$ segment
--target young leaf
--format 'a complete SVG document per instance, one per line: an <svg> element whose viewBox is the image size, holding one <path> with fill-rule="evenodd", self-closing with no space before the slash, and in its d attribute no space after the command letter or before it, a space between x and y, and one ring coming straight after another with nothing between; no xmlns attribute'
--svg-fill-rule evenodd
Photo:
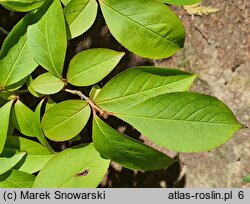
<svg viewBox="0 0 250 204"><path fill-rule="evenodd" d="M171 56L184 46L185 32L184 28L178 17L165 5L159 2L152 0L144 0L143 2L140 0L99 0L102 12L112 35L125 47L129 50L143 57L149 58L160 59Z"/></svg>
<svg viewBox="0 0 250 204"><path fill-rule="evenodd" d="M89 94L89 98L92 100L96 100L95 99L99 93L100 93L101 89L98 85L94 85L91 90Z"/></svg>
<svg viewBox="0 0 250 204"><path fill-rule="evenodd" d="M242 128L242 126L235 118L232 112L220 101L213 97L195 93L181 92L179 93L171 93L158 96L149 99L129 109L113 113L118 117L132 125L144 135L157 144L179 152L197 152L210 150L219 146L228 141L235 132Z"/></svg>
<svg viewBox="0 0 250 204"><path fill-rule="evenodd" d="M64 82L60 79L50 73L45 73L41 75L40 75L32 82L31 87L37 92L41 94L48 94L46 95L54 94L58 92L63 89L64 85Z"/></svg>
<svg viewBox="0 0 250 204"><path fill-rule="evenodd" d="M0 175L0 188L31 188L34 182L35 178L35 176L34 175L19 171L15 170L11 170L11 171L4 173L6 174Z"/></svg>
<svg viewBox="0 0 250 204"><path fill-rule="evenodd" d="M0 175L3 174L11 169L24 157L26 153L24 152L17 152L16 154L9 158L7 157L2 157L1 155L0 160Z"/></svg>
<svg viewBox="0 0 250 204"><path fill-rule="evenodd" d="M44 0L0 0L0 4L6 8L7 9L14 11L25 12L33 10L38 8L46 1Z"/></svg>
<svg viewBox="0 0 250 204"><path fill-rule="evenodd" d="M86 124L90 116L90 108L88 104L84 101L82 100L68 100L62 102L55 105L46 112L45 113L42 119L42 128L44 132L44 133L50 140L57 141L64 141L69 140L76 136L78 134L79 134Z"/></svg>
<svg viewBox="0 0 250 204"><path fill-rule="evenodd" d="M134 170L154 170L161 169L168 166L172 164L175 160L160 152L148 146L147 146L140 142L120 133L113 129L104 122L99 118L95 115L93 122L93 142L96 149L104 158L108 158L118 163L127 168Z"/></svg>
<svg viewBox="0 0 250 204"><path fill-rule="evenodd" d="M88 86L96 83L100 81L101 80L112 71L119 62L124 55L124 53L111 50L109 49L97 48L95 49L91 49L84 51L81 52L74 57L71 61L68 69L67 78L68 82L73 85L78 86Z"/></svg>
<svg viewBox="0 0 250 204"><path fill-rule="evenodd" d="M2 153L4 145L5 145L5 143L7 136L9 124L9 118L11 109L13 102L14 101L9 101L9 102L5 104L5 105L0 108L0 114L1 118L0 123L0 154Z"/></svg>
<svg viewBox="0 0 250 204"><path fill-rule="evenodd" d="M26 33L28 25L31 23L31 14L27 14L24 18L17 23L5 40L2 47L0 54L0 65L1 69L0 80L0 87L4 87L12 85L18 82L26 77L34 71L37 66L37 64L34 60L31 54L27 44L27 35Z"/></svg>
<svg viewBox="0 0 250 204"><path fill-rule="evenodd" d="M136 67L127 70L123 72L116 76L107 83L102 89L98 95L95 100L96 104L105 110L110 112L121 111L136 105L141 102L153 97L159 95L172 92L187 91L190 87L197 75L195 75L175 69L167 69L155 67Z"/></svg>
<svg viewBox="0 0 250 204"><path fill-rule="evenodd" d="M24 161L18 168L19 171L30 173L34 173L42 169L48 161L54 157L54 154L51 154L49 150L45 147L38 143L21 137L12 136L8 136L6 142L6 144L5 149L13 153L17 151L21 151L26 152L26 156Z"/></svg>
<svg viewBox="0 0 250 204"><path fill-rule="evenodd" d="M14 104L14 107L12 120L15 126L19 132L27 136L34 137L36 137L36 128L34 124L35 119L35 115L34 112L25 105L19 100Z"/></svg>
<svg viewBox="0 0 250 204"><path fill-rule="evenodd" d="M191 5L199 2L202 0L157 0L163 3L167 3L173 5L181 6L186 5Z"/></svg>
<svg viewBox="0 0 250 204"><path fill-rule="evenodd" d="M109 166L110 161L102 158L101 157L94 147L92 143L88 145L77 148L68 149L58 154L51 160L47 163L45 167L41 170L36 179L34 183L33 187L38 188L92 188L97 187L103 178L106 173Z"/></svg>
<svg viewBox="0 0 250 204"><path fill-rule="evenodd" d="M59 0L54 0L51 4L46 12L40 20L36 23L30 26L29 25L27 36L28 34L28 45L30 49L35 60L44 68L51 73L61 79L63 70L64 60L66 52L67 41L65 24L63 12L61 4Z"/></svg>
<svg viewBox="0 0 250 204"><path fill-rule="evenodd" d="M97 11L98 5L96 1L97 0L71 0L66 6L64 9L64 13L67 23L69 27L69 34L68 38L71 39L77 37L85 32L91 27L95 20L97 15Z"/></svg>

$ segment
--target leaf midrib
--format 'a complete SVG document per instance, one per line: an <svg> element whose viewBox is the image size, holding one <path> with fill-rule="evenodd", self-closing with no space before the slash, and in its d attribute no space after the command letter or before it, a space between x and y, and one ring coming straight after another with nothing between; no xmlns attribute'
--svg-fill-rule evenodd
<svg viewBox="0 0 250 204"><path fill-rule="evenodd" d="M73 77L67 80L71 81L76 78L78 77L79 78L78 76L87 71L90 69L94 68L102 64L107 62L112 61L116 58L117 58L121 55L118 55L109 59L95 64L82 71L75 75L73 75Z"/></svg>
<svg viewBox="0 0 250 204"><path fill-rule="evenodd" d="M20 106L17 105L16 107L24 120L24 121L28 122L27 123L30 127L30 128L32 131L34 135L33 134L34 138L36 136L35 133L36 132L32 124L32 122L31 124L29 120L27 120L27 119L24 115L22 110L21 112Z"/></svg>
<svg viewBox="0 0 250 204"><path fill-rule="evenodd" d="M49 39L48 32L48 15L45 14L46 22L46 39L48 51L49 53L48 52L52 65L54 70L57 76L60 78L61 76L56 68L53 60L52 57L50 45L48 39Z"/></svg>
<svg viewBox="0 0 250 204"><path fill-rule="evenodd" d="M134 115L125 114L115 113L115 114L118 118L120 115L122 119L122 116L133 118L149 119L152 120L164 120L169 122L170 121L179 122L196 123L207 125L211 125L224 126L239 127L240 129L241 125L239 124L234 124L236 125L232 124L224 123L206 122L199 121L185 120L176 119L166 118L156 118L148 116L144 116Z"/></svg>
<svg viewBox="0 0 250 204"><path fill-rule="evenodd" d="M163 88L167 86L171 86L173 85L181 82L191 78L195 76L194 75L190 75L189 77L179 80L160 86L149 89L139 92L134 93L126 96L118 97L112 99L108 99L99 101L98 100L95 102L99 105L105 104L108 103L112 103L112 102L121 100L127 98L136 96L142 94L146 92L148 92L156 90L160 88ZM96 98L98 99L98 97Z"/></svg>
<svg viewBox="0 0 250 204"><path fill-rule="evenodd" d="M23 51L27 43L27 39L26 39L21 48L20 51L17 56L14 63L12 65L9 71L7 76L6 77L4 82L3 85L4 87L6 85L9 79L11 74L13 71L13 70L15 67L17 63L17 62L19 59L21 55L21 54ZM6 66L6 61L5 64Z"/></svg>
<svg viewBox="0 0 250 204"><path fill-rule="evenodd" d="M134 20L124 15L120 12L111 7L106 4L105 4L103 0L99 0L101 4L102 4L108 8L109 9L120 15L125 18L129 20L135 24L140 26L145 30L162 39L168 43L173 45L175 47L179 48L179 46L166 38L162 36L150 29L145 27L145 26Z"/></svg>
<svg viewBox="0 0 250 204"><path fill-rule="evenodd" d="M90 2L90 0L88 0L88 3L83 7L85 8L82 8L80 12L76 12L78 13L74 16L74 19L71 23L70 21L70 25L74 23L73 22L77 20L79 17L89 4ZM65 9L67 6L68 5L69 5L68 3L66 6Z"/></svg>
<svg viewBox="0 0 250 204"><path fill-rule="evenodd" d="M79 111L75 113L71 116L69 117L65 120L62 120L64 121L60 123L55 126L53 126L53 128L48 129L47 132L52 130L63 124L68 121L72 118L81 113L88 105L89 104L85 104L85 106L79 110Z"/></svg>
<svg viewBox="0 0 250 204"><path fill-rule="evenodd" d="M47 82L43 84L35 84L34 81L32 87L34 88L38 88L43 87L43 88L49 85L53 85L53 84L58 86L62 85L63 82L59 79L58 80L58 81L51 82Z"/></svg>

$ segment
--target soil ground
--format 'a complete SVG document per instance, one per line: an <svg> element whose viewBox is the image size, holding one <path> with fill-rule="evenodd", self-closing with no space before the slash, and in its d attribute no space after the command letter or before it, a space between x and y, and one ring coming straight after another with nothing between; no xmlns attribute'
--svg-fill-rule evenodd
<svg viewBox="0 0 250 204"><path fill-rule="evenodd" d="M125 68L137 65L156 65L164 67L174 67L200 74L191 91L206 93L217 97L223 101L234 113L239 121L250 128L250 0L203 0L203 5L210 6L220 9L220 11L212 15L199 17L192 17L185 12L181 7L173 7L182 20L187 30L187 34L185 48L168 60L152 61L144 59L132 54L127 54L125 58L117 69L99 84L102 85L113 76ZM100 186L103 187L197 187L250 187L249 185L242 182L242 177L250 172L250 130L246 128L238 132L229 142L214 150L209 152L194 154L180 154L180 163L173 164L170 168L157 171L141 172L137 172L123 169L118 165L113 163L107 175ZM74 40L70 41L66 62L68 63L71 58L79 51L92 47L107 47L117 50L124 50L124 48L117 43L110 34L102 18L98 18L94 26L84 35ZM12 26L24 15L6 11L0 7L0 25L9 31ZM166 153L174 156L176 153L166 150L151 143L144 137L139 135L137 131L127 125L121 126L116 125L120 130L143 140L148 144ZM0 31L0 45L6 35Z"/></svg>

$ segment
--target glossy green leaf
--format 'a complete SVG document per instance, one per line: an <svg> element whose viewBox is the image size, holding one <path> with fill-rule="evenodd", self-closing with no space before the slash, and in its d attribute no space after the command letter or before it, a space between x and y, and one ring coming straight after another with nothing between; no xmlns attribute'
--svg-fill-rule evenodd
<svg viewBox="0 0 250 204"><path fill-rule="evenodd" d="M11 171L4 173L6 174L0 175L0 188L31 188L34 182L35 178L35 176L34 175L19 171L15 170L11 170Z"/></svg>
<svg viewBox="0 0 250 204"><path fill-rule="evenodd" d="M46 95L54 94L62 90L64 86L64 82L60 79L50 73L45 73L41 75L40 75L32 82L31 87L37 92L41 94L48 94Z"/></svg>
<svg viewBox="0 0 250 204"><path fill-rule="evenodd" d="M157 0L163 3L167 3L172 5L176 5L180 6L185 5L190 5L201 2L201 0Z"/></svg>
<svg viewBox="0 0 250 204"><path fill-rule="evenodd" d="M23 162L18 166L18 170L21 171L29 173L34 173L42 169L48 161L54 157L54 154L51 154L49 150L47 148L40 144L31 140L26 139L21 137L12 136L8 136L6 143L5 150L7 150L11 153L13 154L17 151L19 151L26 152L26 156Z"/></svg>
<svg viewBox="0 0 250 204"><path fill-rule="evenodd" d="M44 0L0 0L0 4L6 8L10 10L15 11L25 12L33 10L38 8L46 1Z"/></svg>
<svg viewBox="0 0 250 204"><path fill-rule="evenodd" d="M71 39L79 36L88 30L93 24L96 18L98 5L96 1L97 0L71 0L66 6L64 9L64 13L69 29L68 38Z"/></svg>
<svg viewBox="0 0 250 204"><path fill-rule="evenodd" d="M34 183L33 187L38 188L92 188L97 187L105 175L108 169L110 161L102 158L99 154L94 147L92 143L88 145L77 148L68 149L58 154L51 160L47 163L45 167L41 170L36 179Z"/></svg>
<svg viewBox="0 0 250 204"><path fill-rule="evenodd" d="M99 0L104 17L112 35L126 48L134 53L147 58L162 59L173 55L184 45L185 33L184 27L178 17L165 5L159 2L151 0L144 0L143 2L140 0Z"/></svg>
<svg viewBox="0 0 250 204"><path fill-rule="evenodd" d="M121 111L136 105L141 102L153 97L159 95L172 92L187 91L190 87L196 77L196 75L185 72L175 69L169 69L154 67L136 67L127 70L123 72L116 76L112 79L103 87L101 91L98 95L95 100L96 104L105 110L110 112Z"/></svg>
<svg viewBox="0 0 250 204"><path fill-rule="evenodd" d="M155 170L170 166L175 160L160 152L148 146L147 146L140 142L118 132L109 126L99 118L95 115L93 122L93 142L96 149L104 158L108 158L118 163L127 168L134 170Z"/></svg>
<svg viewBox="0 0 250 204"><path fill-rule="evenodd" d="M24 104L19 100L14 104L14 107L12 120L15 126L19 132L27 136L34 137L36 137L36 127L34 124L35 116L34 112L30 109Z"/></svg>
<svg viewBox="0 0 250 204"><path fill-rule="evenodd" d="M34 58L41 66L54 75L60 78L62 77L62 73L64 64L64 60L66 52L67 43L66 30L65 25L64 16L61 4L59 0L54 0L46 12L38 22L30 26L29 26L27 35L28 37L28 46L31 51Z"/></svg>
<svg viewBox="0 0 250 204"><path fill-rule="evenodd" d="M243 180L244 182L249 183L250 183L250 175L248 175L244 177Z"/></svg>
<svg viewBox="0 0 250 204"><path fill-rule="evenodd" d="M11 85L18 82L23 79L27 76L34 71L37 66L37 64L34 60L31 54L27 44L27 35L26 33L28 25L31 23L31 14L27 14L24 18L17 23L5 40L2 46L0 54L0 65L1 69L0 80L0 87L5 87Z"/></svg>
<svg viewBox="0 0 250 204"><path fill-rule="evenodd" d="M73 85L78 86L88 86L97 83L110 73L120 61L124 54L123 52L117 52L109 49L97 48L95 49L91 49L84 51L81 52L74 57L71 61L68 69L67 78L68 82Z"/></svg>
<svg viewBox="0 0 250 204"><path fill-rule="evenodd" d="M168 148L169 149L180 152L197 152L210 150L219 146L227 142L236 131L242 128L242 126L235 118L232 112L220 101L213 97L195 93L181 92L179 93L171 93L158 96L147 100L129 109L115 112L116 116L129 123L144 135L146 136L155 143Z"/></svg>
<svg viewBox="0 0 250 204"><path fill-rule="evenodd" d="M13 168L25 155L27 153L23 152L17 152L16 154L9 158L7 157L2 157L1 155L0 160L0 175L1 175Z"/></svg>
<svg viewBox="0 0 250 204"><path fill-rule="evenodd" d="M10 113L13 102L14 101L9 101L9 102L5 104L5 105L0 108L0 114L1 118L0 123L0 155L2 152L4 147L8 132L9 123Z"/></svg>
<svg viewBox="0 0 250 204"><path fill-rule="evenodd" d="M90 108L88 104L84 101L82 100L68 100L62 102L55 105L46 112L45 113L42 119L42 128L44 132L44 133L50 140L57 141L64 141L69 140L76 136L78 134L79 134L86 124L90 116Z"/></svg>

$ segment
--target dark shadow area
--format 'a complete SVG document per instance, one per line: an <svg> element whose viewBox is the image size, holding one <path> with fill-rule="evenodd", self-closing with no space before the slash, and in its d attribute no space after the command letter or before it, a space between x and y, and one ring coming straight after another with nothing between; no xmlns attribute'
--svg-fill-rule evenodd
<svg viewBox="0 0 250 204"><path fill-rule="evenodd" d="M109 172L106 179L100 187L126 188L166 188L183 188L185 185L185 176L181 177L180 175L181 171L181 168L180 163L176 162L177 163L172 164L169 168L155 171L144 171L146 172L138 171L132 171L124 168L121 170L115 170L112 166L109 168Z"/></svg>

